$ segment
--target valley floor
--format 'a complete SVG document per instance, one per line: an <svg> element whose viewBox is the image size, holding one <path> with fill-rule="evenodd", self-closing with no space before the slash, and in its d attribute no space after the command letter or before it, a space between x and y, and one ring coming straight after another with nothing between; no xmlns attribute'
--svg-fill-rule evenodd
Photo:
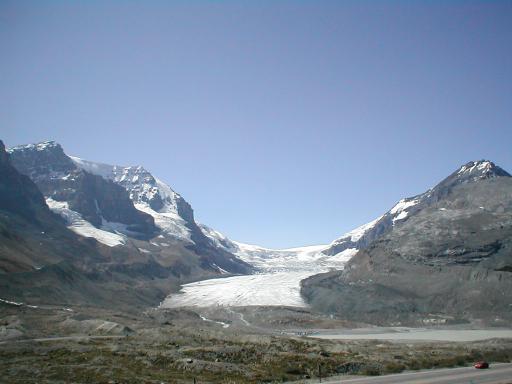
<svg viewBox="0 0 512 384"><path fill-rule="evenodd" d="M512 339L496 339L471 342L435 342L399 343L376 340L330 340L304 337L314 329L335 329L362 326L326 317L297 307L219 307L188 309L155 309L142 313L121 313L99 308L83 307L64 308L52 307L29 308L2 303L0 307L0 383L192 383L195 378L198 383L250 383L318 380L319 374L323 377L334 376L344 379L368 375L387 374L420 369L465 366L483 358L493 362L509 362L512 358Z"/></svg>

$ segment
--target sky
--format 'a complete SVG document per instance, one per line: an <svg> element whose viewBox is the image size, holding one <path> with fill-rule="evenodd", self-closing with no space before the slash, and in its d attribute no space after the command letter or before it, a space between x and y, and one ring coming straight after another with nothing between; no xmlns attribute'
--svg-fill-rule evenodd
<svg viewBox="0 0 512 384"><path fill-rule="evenodd" d="M389 210L399 199L421 193L470 160L489 159L512 173L512 1L69 1L0 1L0 137L8 146L50 140L58 141L69 155L111 164L142 165L167 183L192 204L197 220L239 241L277 248L327 243Z"/></svg>

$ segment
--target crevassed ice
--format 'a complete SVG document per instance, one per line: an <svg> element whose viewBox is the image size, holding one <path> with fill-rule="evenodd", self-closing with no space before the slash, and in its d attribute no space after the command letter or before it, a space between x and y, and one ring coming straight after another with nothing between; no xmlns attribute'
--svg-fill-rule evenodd
<svg viewBox="0 0 512 384"><path fill-rule="evenodd" d="M273 264L268 264L269 270L265 273L250 275L210 279L184 285L179 293L169 295L159 307L164 308L170 308L191 306L198 307L221 306L277 306L308 307L300 294L300 281L317 273L327 272L331 266L341 270L345 263L356 253L358 249L348 249L334 256L322 256L326 259L318 264L302 263L302 270L297 268L288 270L280 269L281 263L275 263L276 270L270 269Z"/></svg>
<svg viewBox="0 0 512 384"><path fill-rule="evenodd" d="M332 268L342 269L347 261L358 251L354 248L345 250L334 256L327 256L321 252L328 246L322 245L283 249L271 249L243 243L232 241L220 233L204 225L200 225L203 231L219 245L224 247L241 259L259 268L260 272L254 275L212 279L184 285L179 293L168 296L161 306L165 308L172 307L195 306L199 307L208 306L288 306L303 307L307 306L300 294L300 281L315 274L325 272Z"/></svg>

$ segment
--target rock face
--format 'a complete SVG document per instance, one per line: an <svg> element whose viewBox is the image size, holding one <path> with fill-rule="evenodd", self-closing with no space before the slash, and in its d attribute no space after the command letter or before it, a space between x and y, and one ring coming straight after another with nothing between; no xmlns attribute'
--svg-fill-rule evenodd
<svg viewBox="0 0 512 384"><path fill-rule="evenodd" d="M39 221L38 216L44 215L49 216L50 212L46 205L44 197L33 182L26 176L19 173L12 165L10 161L9 156L6 152L4 144L0 140L0 209L11 213L15 213L29 220L32 219Z"/></svg>
<svg viewBox="0 0 512 384"><path fill-rule="evenodd" d="M383 324L430 324L450 322L483 320L489 323L508 324L512 321L512 307L509 294L512 284L512 176L489 161L479 161L466 164L432 189L420 195L402 201L376 223L385 227L383 220L387 220L387 228L349 261L344 271L318 275L303 281L302 293L315 308L326 312L337 313L348 318Z"/></svg>
<svg viewBox="0 0 512 384"><path fill-rule="evenodd" d="M334 255L345 250L350 248L363 249L382 236L389 232L394 228L402 225L412 216L418 212L442 199L450 193L456 186L476 181L498 177L511 177L508 173L490 161L482 160L480 161L470 161L433 188L421 194L400 200L393 208L375 220L369 223L355 229L332 242L330 246L323 251L326 255Z"/></svg>
<svg viewBox="0 0 512 384"><path fill-rule="evenodd" d="M8 154L5 150L4 144L0 140L0 274L33 271L46 264L77 260L76 254L82 254L82 261L98 258L98 254L92 246L81 240L67 229L62 219L50 211L42 194L30 178L18 172L12 165Z"/></svg>
<svg viewBox="0 0 512 384"><path fill-rule="evenodd" d="M41 144L21 146L9 149L12 163L18 171L30 177L47 198L62 202L67 202L70 209L81 214L83 218L99 229L106 222L125 224L125 230L137 237L146 238L153 237L158 231L151 216L136 209L125 189L108 180L80 169L63 151L62 147L54 142L46 142Z"/></svg>

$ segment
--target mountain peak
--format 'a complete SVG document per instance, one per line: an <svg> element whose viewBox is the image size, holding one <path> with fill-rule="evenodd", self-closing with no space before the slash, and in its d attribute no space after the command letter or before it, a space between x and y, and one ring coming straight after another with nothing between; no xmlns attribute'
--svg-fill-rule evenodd
<svg viewBox="0 0 512 384"><path fill-rule="evenodd" d="M22 173L28 176L37 183L37 180L45 175L51 175L51 177L59 179L70 173L76 167L69 157L65 154L61 145L54 141L46 141L33 144L20 145L13 147L7 149L14 166Z"/></svg>
<svg viewBox="0 0 512 384"><path fill-rule="evenodd" d="M39 143L33 144L19 145L8 149L8 152L27 150L43 151L55 149L59 149L63 152L61 145L58 143L52 140L48 141L44 141Z"/></svg>
<svg viewBox="0 0 512 384"><path fill-rule="evenodd" d="M488 160L479 160L477 161L471 161L462 166L456 173L458 176L474 178L487 178L503 176L508 177L512 176L507 172L492 162Z"/></svg>

